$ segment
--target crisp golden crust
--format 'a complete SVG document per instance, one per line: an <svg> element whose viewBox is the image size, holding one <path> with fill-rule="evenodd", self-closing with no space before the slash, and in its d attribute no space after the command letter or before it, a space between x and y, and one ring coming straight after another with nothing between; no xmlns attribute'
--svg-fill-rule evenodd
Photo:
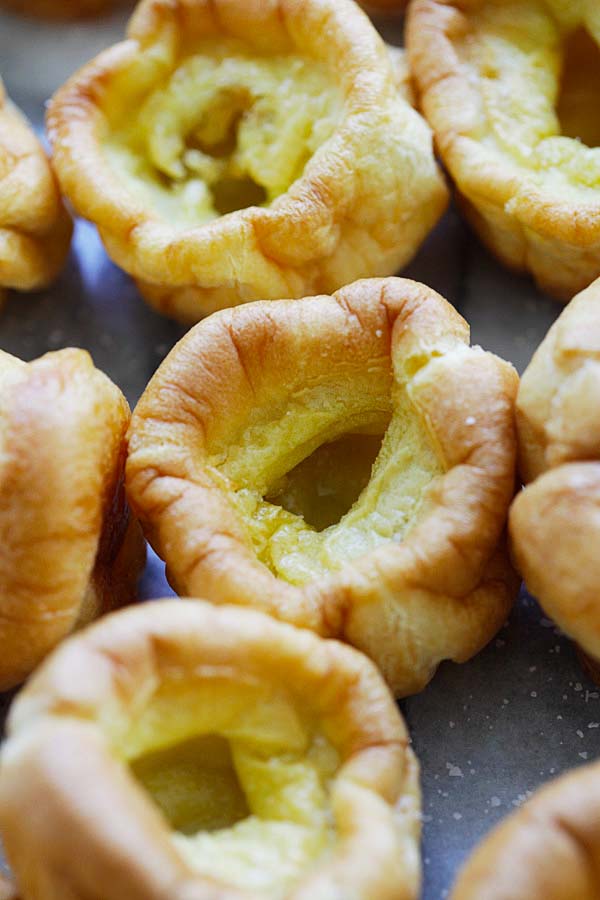
<svg viewBox="0 0 600 900"><path fill-rule="evenodd" d="M545 786L530 800L492 832L477 849L460 874L451 896L452 900L575 900L596 900L600 892L600 764L596 763L569 773Z"/></svg>
<svg viewBox="0 0 600 900"><path fill-rule="evenodd" d="M49 354L28 365L0 351L0 689L6 689L23 680L46 653L75 626L134 598L136 582L144 557L138 526L129 516L123 490L124 440L130 416L128 406L119 389L94 367L85 351L67 350Z"/></svg>
<svg viewBox="0 0 600 900"><path fill-rule="evenodd" d="M510 524L515 560L530 590L540 601L545 611L593 658L600 659L600 564L597 550L600 538L600 462L581 462L561 465L541 476L517 496L511 510Z"/></svg>
<svg viewBox="0 0 600 900"><path fill-rule="evenodd" d="M597 59L600 37L597 4L583 0L529 0L525 4L517 0L415 0L408 13L407 44L424 113L434 130L439 151L456 184L465 211L478 234L502 262L516 269L531 272L542 288L566 300L600 275L600 156L596 136ZM561 70L568 72L561 83Z"/></svg>
<svg viewBox="0 0 600 900"><path fill-rule="evenodd" d="M10 103L0 79L0 296L5 288L31 290L45 286L57 275L65 260L69 248L72 228L70 219L64 207L49 163L40 144L23 115Z"/></svg>
<svg viewBox="0 0 600 900"><path fill-rule="evenodd" d="M121 0L0 0L0 6L12 9L26 16L37 16L49 19L68 19L90 17L111 10L121 4Z"/></svg>
<svg viewBox="0 0 600 900"><path fill-rule="evenodd" d="M384 900L417 898L420 877L418 769L401 716L375 667L360 654L340 644L278 622L255 611L214 607L207 603L172 600L149 604L111 615L64 644L27 685L11 711L0 776L0 821L7 854L24 898L71 897L75 900L145 900L150 897L188 898L331 897ZM221 763L230 751L247 810L218 833L190 828L176 834L171 811L160 813L147 794L153 790L142 775L151 761L162 760L162 786L171 779L172 797L185 782L185 770L169 766L169 759L205 736L220 740ZM322 830L325 840L291 879L276 880L285 857L275 862L275 881L259 888L265 870L273 865L271 838ZM240 846L249 868L248 881L240 884ZM224 869L214 877L214 857L223 852ZM210 853L192 856L205 841ZM44 816L21 815L42 806ZM225 791L221 791L216 808L223 809Z"/></svg>
<svg viewBox="0 0 600 900"><path fill-rule="evenodd" d="M534 481L515 499L510 517L510 528L516 561L528 585L550 616L593 657L600 659L600 608L598 601L600 574L596 550L600 533L600 430L598 420L600 397L600 280L573 299L550 329L523 376L517 400L520 466L524 481Z"/></svg>
<svg viewBox="0 0 600 900"><path fill-rule="evenodd" d="M96 223L110 256L137 280L145 297L162 312L190 323L211 311L255 299L275 299L333 290L359 277L392 274L408 261L446 206L447 191L433 157L429 128L398 92L386 48L365 15L349 0L279 0L275 3L196 0L143 0L130 23L127 40L103 53L74 76L54 97L47 117L55 164L63 189L81 215Z"/></svg>
<svg viewBox="0 0 600 900"><path fill-rule="evenodd" d="M574 298L550 329L546 337L534 355L522 379L517 400L517 418L519 437L519 460L521 473L525 482L529 482L545 471L566 462L600 459L600 422L597 413L600 403L600 279Z"/></svg>
<svg viewBox="0 0 600 900"><path fill-rule="evenodd" d="M397 278L361 281L329 297L255 304L215 314L190 332L171 353L152 380L135 411L130 429L127 480L129 499L156 551L166 560L170 581L180 593L202 593L213 601L250 605L325 635L343 638L372 656L396 693L408 694L424 687L442 658L464 661L480 649L501 625L511 604L516 582L503 550L498 548L514 486L515 444L513 409L518 380L511 366L479 348L468 348L468 326L445 300L424 286ZM339 489L337 473L355 486L338 506L327 509L328 498ZM370 440L372 456L361 471L352 469L353 460ZM317 479L329 447L335 456L322 485ZM336 455L334 442L348 440L351 448ZM372 470L373 443L383 441Z"/></svg>

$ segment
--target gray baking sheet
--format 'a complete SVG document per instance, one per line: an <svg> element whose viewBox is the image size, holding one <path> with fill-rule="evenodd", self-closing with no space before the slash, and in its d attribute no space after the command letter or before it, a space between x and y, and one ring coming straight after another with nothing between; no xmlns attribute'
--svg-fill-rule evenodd
<svg viewBox="0 0 600 900"><path fill-rule="evenodd" d="M446 896L460 862L492 825L522 803L538 785L565 770L596 758L600 749L600 690L584 677L571 646L533 602L524 592L509 622L487 649L468 665L444 664L426 691L402 703L422 769L424 828L424 899L435 900ZM134 405L160 361L184 331L181 327L153 313L140 299L131 280L109 261L92 225L78 221L69 262L59 281L49 290L29 296L13 294L0 318L0 347L27 360L64 346L81 346L92 352L96 365L107 372ZM538 292L529 280L504 271L481 247L452 209L404 273L439 290L470 321L474 341L512 361L521 372L561 307ZM45 99L75 68L121 35L126 17L117 15L84 24L54 26L25 21L9 14L0 14L0 71L14 100L25 110L38 128L42 127ZM151 553L142 585L143 598L171 595L160 561ZM399 30L379 21L387 39L397 39ZM10 698L0 697L0 715Z"/></svg>

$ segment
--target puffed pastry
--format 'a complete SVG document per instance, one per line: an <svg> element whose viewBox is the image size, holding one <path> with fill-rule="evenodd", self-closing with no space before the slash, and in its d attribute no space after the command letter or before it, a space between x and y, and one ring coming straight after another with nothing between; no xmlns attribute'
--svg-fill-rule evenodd
<svg viewBox="0 0 600 900"><path fill-rule="evenodd" d="M6 7L12 9L26 16L37 16L50 19L54 18L61 19L81 18L96 15L113 9L120 4L121 0L0 0L0 7Z"/></svg>
<svg viewBox="0 0 600 900"><path fill-rule="evenodd" d="M515 499L510 516L510 528L516 561L529 587L546 611L593 661L600 660L600 509L600 285L600 280L573 299L553 326L537 351L523 377L517 400L517 416L521 470L524 480L532 483Z"/></svg>
<svg viewBox="0 0 600 900"><path fill-rule="evenodd" d="M375 659L395 693L403 695L422 689L442 659L467 660L490 639L505 620L516 586L501 541L515 480L514 401L518 379L511 365L478 348L469 348L469 327L445 300L425 286L396 278L360 281L331 296L252 304L217 313L190 331L165 360L135 409L129 436L128 495L152 545L167 564L168 577L179 594L202 595L211 601L253 606L296 625L348 641Z"/></svg>
<svg viewBox="0 0 600 900"><path fill-rule="evenodd" d="M462 870L451 895L451 900L596 900L600 895L600 869L597 861L600 854L600 764L596 763L573 771L543 787L527 803L498 826L475 851Z"/></svg>
<svg viewBox="0 0 600 900"><path fill-rule="evenodd" d="M430 129L399 92L386 47L364 13L348 0L142 0L129 26L127 40L101 54L74 76L54 97L47 117L55 164L63 189L79 213L96 224L110 256L135 278L144 297L162 313L192 324L211 311L256 299L273 299L334 290L358 277L393 274L411 258L446 206L447 191L433 156Z"/></svg>
<svg viewBox="0 0 600 900"><path fill-rule="evenodd" d="M458 189L464 210L478 234L502 262L514 269L530 272L542 288L566 301L600 275L600 121L596 110L600 86L600 7L597 0L424 0L416 0L410 5L406 41L424 112L434 130L439 151Z"/></svg>
<svg viewBox="0 0 600 900"><path fill-rule="evenodd" d="M0 768L0 823L4 845L24 900L128 900L214 898L225 900L340 900L413 900L419 892L420 799L417 766L400 713L377 670L361 653L251 610L220 608L199 601L169 600L140 606L110 615L64 644L36 674L12 707Z"/></svg>
<svg viewBox="0 0 600 900"><path fill-rule="evenodd" d="M0 303L8 287L26 291L44 287L49 284L63 266L69 248L72 229L71 221L63 205L53 173L42 147L24 117L10 101L0 79Z"/></svg>
<svg viewBox="0 0 600 900"><path fill-rule="evenodd" d="M125 434L130 418L129 408L119 389L103 374L95 369L87 352L70 349L48 354L29 364L0 351L0 690L6 690L23 680L54 645L77 626L114 607L134 599L136 580L145 559L140 528L129 515L123 488Z"/></svg>

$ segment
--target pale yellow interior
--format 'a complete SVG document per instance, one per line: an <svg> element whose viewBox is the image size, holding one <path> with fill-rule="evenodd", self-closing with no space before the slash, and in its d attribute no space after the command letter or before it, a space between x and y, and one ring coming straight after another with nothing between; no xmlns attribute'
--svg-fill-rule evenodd
<svg viewBox="0 0 600 900"><path fill-rule="evenodd" d="M387 409L382 403L379 409L346 409L341 417L339 403L328 399L324 391L302 399L300 404L290 407L281 419L276 414L270 422L261 422L259 428L247 428L238 446L230 447L226 460L214 461L215 477L225 476L234 503L258 557L275 575L297 586L332 572L385 543L402 539L416 518L427 486L444 470L424 421L418 416L403 388L396 384L387 400Z"/></svg>
<svg viewBox="0 0 600 900"><path fill-rule="evenodd" d="M335 839L335 826L329 800L330 783L339 767L338 753L305 711L298 710L282 690L233 672L222 675L210 667L194 678L162 684L120 740L134 777L145 787L170 823L174 845L196 872L227 884L281 899L331 850Z"/></svg>
<svg viewBox="0 0 600 900"><path fill-rule="evenodd" d="M0 401L2 400L2 396L10 394L14 386L24 375L27 370L27 364L21 360L4 351L0 350ZM0 402L0 475L3 465L7 459L6 445L7 435L7 425L2 410L2 405Z"/></svg>
<svg viewBox="0 0 600 900"><path fill-rule="evenodd" d="M181 60L170 76L150 92L137 110L128 109L106 132L103 148L112 166L135 195L175 226L190 227L251 205L270 204L299 178L312 155L333 133L343 108L343 97L319 62L297 55L252 55L242 42L224 39L201 44L194 55Z"/></svg>
<svg viewBox="0 0 600 900"><path fill-rule="evenodd" d="M600 4L595 0L487 0L469 13L470 30L460 45L460 52L474 83L480 83L481 99L480 115L471 136L502 160L511 159L516 167L527 170L532 180L548 187L556 194L573 195L573 189L578 188L580 200L592 200L600 184L600 149L595 145L598 141L597 88L600 82L600 56L593 52L600 42Z"/></svg>

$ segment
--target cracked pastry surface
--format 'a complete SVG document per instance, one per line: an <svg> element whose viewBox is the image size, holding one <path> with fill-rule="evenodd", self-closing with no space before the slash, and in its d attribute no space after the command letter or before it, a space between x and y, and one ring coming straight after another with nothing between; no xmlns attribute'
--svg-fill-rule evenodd
<svg viewBox="0 0 600 900"><path fill-rule="evenodd" d="M531 483L515 498L510 517L510 531L517 563L529 587L549 615L595 660L600 660L600 567L596 555L600 536L600 346L600 284L599 280L572 300L549 331L523 376L517 402L520 466L523 479Z"/></svg>
<svg viewBox="0 0 600 900"><path fill-rule="evenodd" d="M0 690L5 690L23 680L37 664L68 632L103 612L134 599L136 582L144 561L143 543L138 525L130 518L123 490L125 432L130 418L129 408L119 389L104 375L95 369L88 354L77 349L50 353L29 364L0 351Z"/></svg>
<svg viewBox="0 0 600 900"><path fill-rule="evenodd" d="M596 109L600 80L600 16L596 0L472 0L466 4L453 0L416 0L408 13L407 44L423 109L434 130L439 151L457 186L464 209L479 236L504 263L519 270L530 271L542 288L566 300L590 284L600 273L600 131Z"/></svg>
<svg viewBox="0 0 600 900"><path fill-rule="evenodd" d="M106 51L76 74L54 97L47 119L61 186L79 213L95 223L111 257L135 278L144 296L162 312L190 323L217 309L256 299L270 299L331 290L362 276L392 274L408 261L445 208L448 194L433 156L429 128L398 88L396 68L368 18L348 0L281 0L277 3L195 0L142 0L129 25L127 40Z"/></svg>
<svg viewBox="0 0 600 900"><path fill-rule="evenodd" d="M419 888L420 797L417 766L402 719L385 684L371 662L352 649L250 610L215 607L200 601L172 600L155 602L112 614L63 644L27 685L11 710L0 775L0 822L7 854L24 900L68 896L76 900L145 900L149 897L296 900L353 896L357 900L416 899ZM44 816L18 814L43 802Z"/></svg>
<svg viewBox="0 0 600 900"><path fill-rule="evenodd" d="M20 112L11 102L0 78L0 303L7 288L34 290L48 285L63 266L69 248L72 229L71 221L62 203L57 185L48 160L31 127Z"/></svg>
<svg viewBox="0 0 600 900"><path fill-rule="evenodd" d="M596 861L600 847L600 763L577 769L541 788L525 805L494 829L476 850L460 872L450 900L580 900L596 900L600 892L600 875Z"/></svg>
<svg viewBox="0 0 600 900"><path fill-rule="evenodd" d="M514 577L500 543L514 484L515 440L513 410L518 378L510 365L468 343L468 327L448 303L425 286L399 279L363 280L330 296L253 304L217 313L191 330L164 361L135 410L130 431L127 484L129 498L155 550L166 560L169 580L180 594L203 595L213 601L252 605L285 620L352 643L376 660L394 690L402 695L423 688L442 659L466 660L484 645L501 625L512 600Z"/></svg>

